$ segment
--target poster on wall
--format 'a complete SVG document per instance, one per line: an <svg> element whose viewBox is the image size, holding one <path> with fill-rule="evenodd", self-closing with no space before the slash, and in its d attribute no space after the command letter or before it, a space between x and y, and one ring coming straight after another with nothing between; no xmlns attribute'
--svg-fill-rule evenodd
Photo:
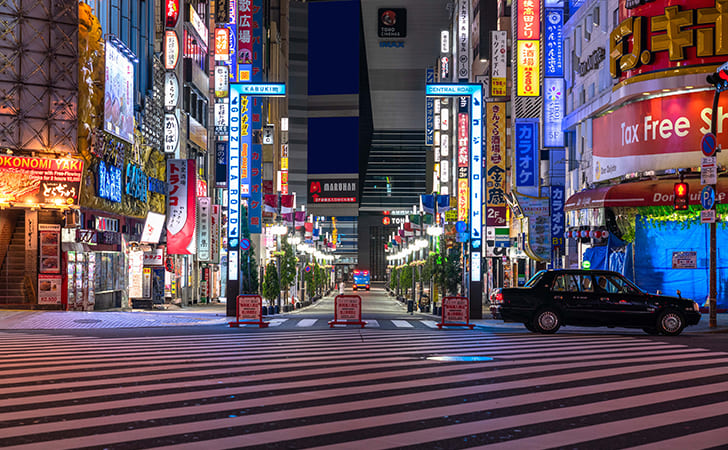
<svg viewBox="0 0 728 450"><path fill-rule="evenodd" d="M195 247L196 200L195 198L196 176L194 160L168 160L167 165L168 186L167 225L167 254L195 254Z"/></svg>
<svg viewBox="0 0 728 450"><path fill-rule="evenodd" d="M133 91L134 81L134 70L133 63L126 57L111 43L107 42L105 48L105 74L104 107L104 131L130 143L134 142L133 132L134 128L134 95Z"/></svg>
<svg viewBox="0 0 728 450"><path fill-rule="evenodd" d="M62 277L59 275L54 275L38 274L38 304L43 305L61 305L61 295Z"/></svg>
<svg viewBox="0 0 728 450"><path fill-rule="evenodd" d="M60 273L60 225L42 224L38 225L39 235L39 251L40 273L51 273L55 274Z"/></svg>

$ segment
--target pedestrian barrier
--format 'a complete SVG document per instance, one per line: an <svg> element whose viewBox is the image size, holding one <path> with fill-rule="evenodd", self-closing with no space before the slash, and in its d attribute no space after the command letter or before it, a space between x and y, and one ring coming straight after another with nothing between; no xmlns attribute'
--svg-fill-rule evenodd
<svg viewBox="0 0 728 450"><path fill-rule="evenodd" d="M367 324L361 320L361 304L362 300L360 296L356 295L344 295L340 294L335 297L335 304L334 308L335 316L334 320L328 322L331 329L336 325L361 325L362 329Z"/></svg>
<svg viewBox="0 0 728 450"><path fill-rule="evenodd" d="M269 323L262 320L262 298L258 295L238 295L236 298L236 321L228 323L230 327L238 327L241 325L257 325L261 328L268 327Z"/></svg>
<svg viewBox="0 0 728 450"><path fill-rule="evenodd" d="M442 315L441 322L437 324L437 325L440 330L444 326L467 326L472 330L476 324L469 324L469 300L467 297L455 296L445 297L442 300L442 307L441 305Z"/></svg>

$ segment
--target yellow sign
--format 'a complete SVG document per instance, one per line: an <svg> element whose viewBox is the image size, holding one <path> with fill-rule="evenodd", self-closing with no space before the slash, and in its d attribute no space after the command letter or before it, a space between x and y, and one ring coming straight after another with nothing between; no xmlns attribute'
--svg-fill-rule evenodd
<svg viewBox="0 0 728 450"><path fill-rule="evenodd" d="M467 222L468 218L469 195L468 182L468 178L458 178L458 209L458 220Z"/></svg>
<svg viewBox="0 0 728 450"><path fill-rule="evenodd" d="M540 42L536 40L518 40L517 45L518 64L517 71L517 96L540 96Z"/></svg>

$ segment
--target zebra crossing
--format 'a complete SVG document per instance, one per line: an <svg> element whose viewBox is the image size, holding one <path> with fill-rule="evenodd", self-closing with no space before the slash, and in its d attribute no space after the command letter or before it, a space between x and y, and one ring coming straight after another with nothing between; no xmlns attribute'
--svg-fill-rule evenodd
<svg viewBox="0 0 728 450"><path fill-rule="evenodd" d="M402 329L425 328L436 329L438 321L434 320L418 319L364 319L367 328L397 328ZM264 318L264 321L268 322L269 327L283 327L306 328L323 327L327 325L330 318L297 318L281 317L279 318Z"/></svg>
<svg viewBox="0 0 728 450"><path fill-rule="evenodd" d="M241 333L124 337L92 337L0 332L0 447L7 449L150 448L315 448L348 449L493 447L497 449L550 448L706 448L728 446L728 353L634 336L497 334L466 330L433 331L424 327L410 330L354 328L277 333Z"/></svg>

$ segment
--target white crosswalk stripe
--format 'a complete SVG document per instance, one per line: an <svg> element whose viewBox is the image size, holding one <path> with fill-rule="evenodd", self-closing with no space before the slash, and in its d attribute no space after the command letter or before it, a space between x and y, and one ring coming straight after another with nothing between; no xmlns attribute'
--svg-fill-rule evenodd
<svg viewBox="0 0 728 450"><path fill-rule="evenodd" d="M680 343L622 336L493 334L467 330L431 330L425 326L410 330L355 328L269 332L264 330L211 335L107 338L0 332L0 447L13 449L138 448L292 448L373 449L409 446L413 448L459 448L485 446L507 449L568 447L579 448L716 448L728 445L728 353L690 347Z"/></svg>
<svg viewBox="0 0 728 450"><path fill-rule="evenodd" d="M401 328L413 328L414 326L409 321L403 320L392 320L392 322L396 327Z"/></svg>
<svg viewBox="0 0 728 450"><path fill-rule="evenodd" d="M312 327L317 321L317 319L300 319L296 325L298 327Z"/></svg>
<svg viewBox="0 0 728 450"><path fill-rule="evenodd" d="M421 323L430 328L437 328L437 321L427 320L422 320Z"/></svg>
<svg viewBox="0 0 728 450"><path fill-rule="evenodd" d="M367 327L374 328L379 328L380 326L379 321L377 320L371 319L367 319L366 321L365 319L366 325Z"/></svg>

